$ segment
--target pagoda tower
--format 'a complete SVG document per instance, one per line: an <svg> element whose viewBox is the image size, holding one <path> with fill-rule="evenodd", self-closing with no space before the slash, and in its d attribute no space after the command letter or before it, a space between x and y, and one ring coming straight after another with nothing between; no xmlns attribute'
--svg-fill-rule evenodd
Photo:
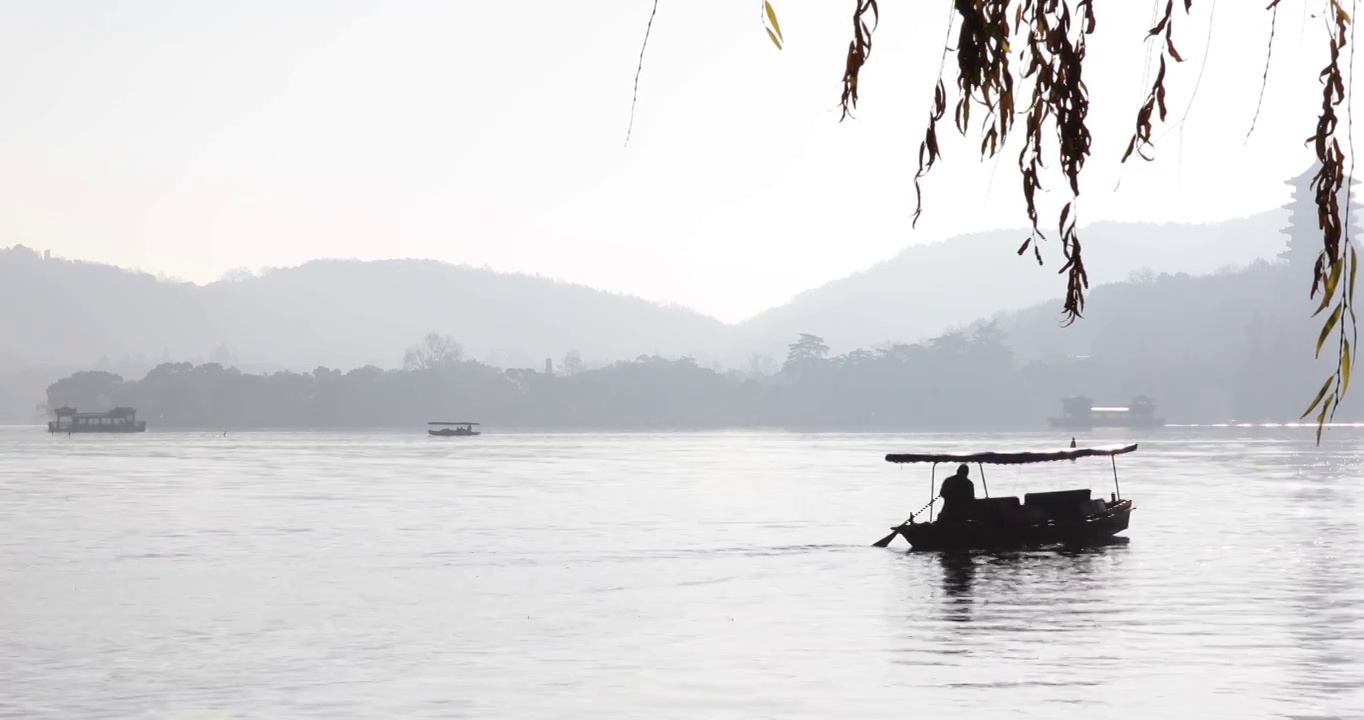
<svg viewBox="0 0 1364 720"><path fill-rule="evenodd" d="M1320 162L1315 162L1307 171L1286 183L1293 188L1292 200L1285 207L1289 212L1288 225L1281 231L1288 235L1287 247L1277 256L1295 267L1313 268L1322 248L1322 231L1317 222L1318 214L1312 182L1320 167ZM1352 241L1360 239L1359 220L1364 207L1353 199L1354 189L1359 183L1350 177L1346 179L1351 201L1349 208L1349 222L1346 232ZM1346 207L1342 201L1342 213Z"/></svg>

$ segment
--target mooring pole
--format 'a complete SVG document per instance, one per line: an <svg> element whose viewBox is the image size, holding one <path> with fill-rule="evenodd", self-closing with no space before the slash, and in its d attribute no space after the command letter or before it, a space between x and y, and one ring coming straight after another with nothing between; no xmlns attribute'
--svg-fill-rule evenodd
<svg viewBox="0 0 1364 720"><path fill-rule="evenodd" d="M930 500L936 499L936 495L934 493L934 488L936 487L935 476L937 462L932 464L930 474ZM928 521L932 524L934 515L933 506L935 503L930 502L929 510L930 516Z"/></svg>
<svg viewBox="0 0 1364 720"><path fill-rule="evenodd" d="M1112 463L1113 474L1115 486L1115 499L1121 500L1120 490L1117 471L1116 468L1116 456L1110 456Z"/></svg>

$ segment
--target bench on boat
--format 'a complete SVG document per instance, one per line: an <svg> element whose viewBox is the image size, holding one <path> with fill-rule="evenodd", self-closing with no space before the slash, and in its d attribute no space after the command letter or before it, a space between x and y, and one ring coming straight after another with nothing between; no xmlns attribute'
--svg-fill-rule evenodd
<svg viewBox="0 0 1364 720"><path fill-rule="evenodd" d="M1085 488L1072 490L1031 493L1025 494L1024 503L1026 507L1039 510L1044 520L1073 520L1085 517L1091 513L1091 489Z"/></svg>
<svg viewBox="0 0 1364 720"><path fill-rule="evenodd" d="M1021 517L1022 509L1019 498L1012 496L1004 497L976 498L972 501L970 516L971 520L991 522L1012 521Z"/></svg>
<svg viewBox="0 0 1364 720"><path fill-rule="evenodd" d="M1091 499L1091 491L1087 489L1032 493L1025 494L1021 503L1019 498L1014 496L983 498L975 498L972 502L970 515L972 520L988 522L1003 522L1042 523L1049 521L1062 521L1077 520L1101 511L1107 506L1102 499Z"/></svg>

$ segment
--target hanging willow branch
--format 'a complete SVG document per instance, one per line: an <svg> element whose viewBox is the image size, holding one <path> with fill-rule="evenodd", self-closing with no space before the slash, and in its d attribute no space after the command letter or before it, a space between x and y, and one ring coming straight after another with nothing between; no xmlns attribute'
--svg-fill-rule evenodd
<svg viewBox="0 0 1364 720"><path fill-rule="evenodd" d="M981 158L992 158L1004 147L1016 120L1022 117L1025 129L1018 164L1031 232L1018 249L1019 256L1031 249L1039 264L1044 263L1039 243L1047 238L1041 230L1036 201L1049 158L1070 192L1057 222L1067 280L1063 323L1070 324L1083 316L1088 279L1075 217L1081 175L1093 143L1086 121L1090 101L1082 77L1087 38L1095 30L1094 0L950 0L957 32L953 123L961 135L979 132ZM1313 317L1329 310L1315 346L1318 357L1329 339L1337 339L1336 370L1326 379L1303 417L1317 411L1317 440L1347 392L1358 337L1353 298L1358 260L1348 230L1350 201L1347 193L1343 223L1339 197L1346 184L1346 156L1337 133L1337 110L1348 94L1340 58L1347 45L1353 57L1353 20L1339 0L1317 0L1326 4L1330 17L1329 64L1319 73L1324 93L1315 131L1309 138L1321 167L1312 182L1323 244L1314 269L1310 298L1320 300ZM1150 161L1154 156L1153 125L1167 121L1166 80L1169 61L1184 62L1174 43L1176 0L1166 0L1162 15L1145 35L1159 44L1158 72L1135 116L1135 128L1120 162L1135 156ZM852 39L849 43L842 80L841 121L850 117L859 100L860 74L870 57L879 17L878 0L855 0ZM942 156L937 129L949 103L947 85L941 74L934 89L915 174L915 225L923 212L922 180ZM1262 83L1267 80L1279 0L1268 0L1271 32ZM768 0L762 4L770 26L776 27L776 14ZM1194 0L1178 0L1186 16L1191 12ZM779 49L785 41L769 27L768 34ZM1043 146L1045 138L1055 138L1055 150ZM1012 65L1015 50L1021 71Z"/></svg>
<svg viewBox="0 0 1364 720"><path fill-rule="evenodd" d="M1058 225L1067 277L1063 324L1082 318L1088 281L1073 205L1080 194L1079 177L1091 147L1091 136L1085 121L1089 102L1082 75L1086 38L1096 27L1092 0L952 0L959 23L955 126L963 136L971 132L971 105L983 105L986 117L980 128L982 158L992 157L1005 142L1017 110L1009 58L1010 40L1021 41L1022 82L1032 85L1027 105L1022 109L1026 128L1019 169L1031 232L1017 252L1021 255L1031 248L1037 261L1042 264L1036 194L1041 188L1045 133L1054 131L1057 142L1055 155L1061 176L1068 182L1071 199L1062 208ZM1336 110L1346 94L1340 59L1353 20L1338 0L1329 0L1334 31L1330 39L1330 62L1322 72L1323 100L1315 134L1310 138L1321 166L1313 183L1324 247L1317 261L1310 297L1321 296L1316 315L1332 308L1321 329L1316 349L1318 356L1333 333L1337 340L1337 368L1321 387L1304 417L1317 410L1317 442L1348 388L1358 331L1353 304L1357 256L1342 222L1339 198L1345 183L1345 157L1336 134ZM1120 161L1125 162L1134 154L1148 161L1154 158L1153 125L1167 120L1166 86L1168 61L1184 62L1174 43L1175 0L1166 0L1164 12L1146 36L1160 42L1157 74L1135 118L1135 130ZM923 211L921 181L941 155L936 127L948 104L941 76L935 90L915 178L915 224ZM871 36L858 32L847 59L853 82L871 50ZM1267 7L1273 24L1280 0L1271 0ZM866 10L860 2L853 16L856 28ZM1192 10L1193 0L1180 0L1186 15ZM844 118L850 108L845 76Z"/></svg>
<svg viewBox="0 0 1364 720"><path fill-rule="evenodd" d="M1332 30L1329 43L1329 62L1321 72L1322 102L1315 134L1307 140L1313 145L1320 167L1311 182L1318 210L1318 223L1323 235L1323 248L1315 261L1310 297L1315 298L1320 289L1321 299L1313 317L1332 308L1322 326L1316 346L1317 358L1334 332L1337 343L1335 372L1328 376L1302 417L1306 417L1316 410L1318 444L1325 424L1333 416L1348 388L1353 358L1352 338L1357 340L1357 323L1353 304L1357 266L1357 257L1347 232L1350 198L1347 190L1343 222L1340 204L1342 189L1348 187L1345 171L1346 158L1337 135L1339 120L1335 111L1346 98L1346 89L1341 66L1341 52L1347 45L1347 31L1352 29L1352 19L1337 0L1331 0ZM1353 44L1349 55L1353 58Z"/></svg>
<svg viewBox="0 0 1364 720"><path fill-rule="evenodd" d="M1143 104L1136 115L1136 128L1122 157L1122 162L1126 162L1135 151L1143 159L1149 161L1155 159L1147 152L1154 147L1151 136L1153 130L1152 115L1157 112L1159 119L1163 124L1167 117L1166 91L1164 83L1167 69L1166 60L1170 58L1177 62L1183 62L1183 58L1177 51L1173 42L1174 17L1174 0L1168 0L1163 15L1155 26L1148 31L1148 38L1155 38L1163 36L1163 49L1160 56L1157 74ZM1190 9L1192 0L1183 0L1186 14Z"/></svg>
<svg viewBox="0 0 1364 720"><path fill-rule="evenodd" d="M875 0L857 0L857 5L853 18L854 37L849 44L845 66L841 103L842 113L840 121L851 116L851 112L856 106L858 98L858 81L860 70L870 56L872 32L879 23L879 9ZM866 17L869 13L873 17L869 26Z"/></svg>
<svg viewBox="0 0 1364 720"><path fill-rule="evenodd" d="M1077 227L1074 200L1079 194L1079 176L1091 151L1091 134L1086 124L1088 93L1082 77L1086 37L1094 32L1095 21L1092 0L952 0L960 27L956 43L957 67L954 125L963 137L972 131L972 107L981 107L984 116L980 124L980 155L990 159L1005 145L1016 118L1021 114L1024 119L1024 145L1019 155L1018 164L1031 232L1017 251L1021 256L1031 248L1038 263L1043 264L1040 243L1047 236L1041 231L1036 199L1045 167L1044 139L1054 135L1060 175L1070 190L1071 198L1061 211L1058 229L1065 261L1059 272L1067 275L1067 290L1063 308L1065 325L1082 318L1088 281ZM936 126L948 103L942 77L936 87L928 124L919 152L919 168L915 178L916 207L913 220L916 225L923 210L921 180L941 156ZM1011 64L1011 40L1019 43L1018 60L1024 66L1017 79L1025 85L1025 103L1020 110L1015 92L1015 72Z"/></svg>

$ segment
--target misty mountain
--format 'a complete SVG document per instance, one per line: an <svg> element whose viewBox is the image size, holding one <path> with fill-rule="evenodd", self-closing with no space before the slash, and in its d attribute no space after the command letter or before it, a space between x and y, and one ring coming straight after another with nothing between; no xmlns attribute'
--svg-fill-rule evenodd
<svg viewBox="0 0 1364 720"><path fill-rule="evenodd" d="M256 275L242 274L204 286L158 279L150 275L101 264L49 258L19 246L0 252L0 359L6 367L97 365L101 358L206 359L226 364L311 369L320 365L349 368L371 364L387 368L399 364L404 349L432 331L454 336L469 355L505 366L542 367L544 360L576 349L589 364L648 354L682 356L724 346L731 328L697 312L542 278L462 267L426 260L353 261L322 260Z"/></svg>
<svg viewBox="0 0 1364 720"><path fill-rule="evenodd" d="M836 352L894 341L915 341L976 319L1054 298L1063 285L1056 242L1043 243L1046 268L1014 253L1023 232L1003 231L965 236L930 245L913 246L867 270L804 293L735 327L692 311L548 279L455 266L428 260L349 261L323 260L255 275L245 272L202 286L101 264L49 258L21 246L0 251L0 370L45 367L111 369L119 363L145 368L167 361L215 362L249 371L398 365L405 348L431 332L451 335L471 357L502 367L542 367L546 357L558 360L575 349L590 367L644 355L682 357L743 367L752 352L783 358L787 344L802 332L819 333ZM1144 267L1155 273L1205 273L1272 255L1283 247L1282 211L1214 225L1095 224L1082 232L1092 285L1122 281ZM1103 294L1093 295L1090 312L1102 312Z"/></svg>
<svg viewBox="0 0 1364 720"><path fill-rule="evenodd" d="M1325 316L1310 317L1318 304L1308 299L1312 265L1275 260L1257 262L1244 269L1199 277L1186 274L1166 274L1095 288L1087 317L1064 329L1055 322L1057 299L1002 316L998 323L1020 363L1037 363L1053 368L1052 387L1063 390L1054 397L1058 410L1061 395L1087 395L1102 404L1124 404L1139 393L1154 396L1164 417L1173 422L1296 422L1325 378L1334 371L1334 343L1328 342L1320 360L1313 358L1316 339ZM1344 408L1361 408L1359 398L1347 397ZM1359 416L1349 411L1336 419Z"/></svg>
<svg viewBox="0 0 1364 720"><path fill-rule="evenodd" d="M1057 326L1058 287L1030 307L1003 313L991 308L965 330L951 329L921 343L888 343L878 338L872 347L833 353L820 337L808 337L804 353L780 354L788 362L759 371L713 372L689 358L673 359L642 353L595 370L549 374L450 357L434 366L391 372L353 364L348 372L318 368L310 373L250 371L216 362L159 364L138 381L135 362L116 372L76 373L48 388L47 401L87 408L127 403L144 409L168 427L219 425L226 427L413 425L444 407L464 407L490 422L527 427L687 427L780 425L822 427L1039 427L1066 395L1084 394L1102 403L1123 403L1138 394L1155 396L1160 414L1171 422L1285 421L1295 419L1333 365L1312 358L1320 320L1313 321L1307 293L1320 240L1311 224L1316 215L1298 209L1290 243L1281 232L1247 229L1243 244L1286 248L1274 258L1200 275L1183 272L1136 272L1131 279L1093 286L1085 318L1067 329ZM334 339L373 335L386 316L365 314L346 299L337 318L326 318L339 285L358 297L384 292L413 303L444 281L450 268L436 263L320 263L198 288L150 280L114 269L39 259L30 252L22 261L126 279L124 306L157 309L144 296L163 286L196 302L177 310L208 318L228 307L244 326L201 326L167 313L184 331L245 338L260 349L275 341L292 349L325 347L338 354L365 352L362 342L347 347ZM625 315L610 302L642 303L572 287L562 297L601 302L614 319ZM461 297L493 298L505 276L486 273L483 286L460 287ZM465 325L449 331L483 339L496 330L485 325ZM516 322L565 323L569 308L555 314ZM394 355L412 332L389 328ZM1351 396L1338 420L1358 418L1358 401ZM518 277L538 293L565 286ZM271 308L310 293L316 296L277 314ZM711 342L726 342L726 327L700 322L701 330L719 328ZM407 293L394 289L391 275L406 278ZM147 326L129 321L128 332L147 332ZM1210 244L1198 245L1211 263ZM606 338L620 335L593 327Z"/></svg>
<svg viewBox="0 0 1364 720"><path fill-rule="evenodd" d="M970 234L938 243L909 246L894 257L858 273L799 294L785 305L767 310L738 325L739 339L748 351L780 356L798 332L819 333L836 352L893 341L915 341L999 312L1019 309L1057 297L1064 289L1064 277L1056 274L1064 262L1054 233L1041 245L1045 266L1039 267L1031 250L1020 257L1015 252L1027 235L1021 229ZM1080 234L1091 287L1128 280L1134 274L1184 273L1200 275L1274 256L1284 248L1285 238L1281 231L1288 215L1282 210L1276 210L1213 225L1098 223L1082 228ZM1061 301L1050 306L1053 326L1060 312ZM1092 302L1102 304L1103 298L1096 294Z"/></svg>
<svg viewBox="0 0 1364 720"><path fill-rule="evenodd" d="M1060 350L1032 359L1015 353L1000 321L982 321L915 344L888 344L832 356L820 338L806 335L791 350L782 369L773 372L713 371L688 358L641 357L574 373L546 373L531 369L502 369L471 360L447 358L424 367L400 370L366 368L253 374L216 364L164 363L137 380L109 372L78 372L47 388L48 406L98 407L134 406L158 429L211 429L407 427L418 433L428 418L445 416L452 407L489 425L496 434L509 428L638 429L781 427L820 430L1043 429L1064 396L1075 394L1121 403L1138 394L1155 395L1160 416L1173 423L1295 420L1321 375L1308 366L1315 327L1295 314L1285 292L1296 274L1284 261L1258 262L1243 271L1203 276L1169 275L1100 287L1106 310L1069 330L1058 330L1042 307L1011 314L1005 320L1019 338L1050 331L1085 349L1084 356ZM1357 420L1359 403L1350 398L1337 420Z"/></svg>
<svg viewBox="0 0 1364 720"><path fill-rule="evenodd" d="M1335 338L1329 338L1319 361L1314 352L1324 315L1312 318L1322 298L1309 298L1322 245L1311 170L1295 179L1293 200L1286 206L1282 232L1283 248L1272 260L1258 260L1239 270L1224 270L1200 277L1183 272L1148 274L1093 289L1084 319L1064 329L1056 323L1058 299L995 317L1019 359L1061 369L1066 394L1083 394L1102 402L1123 403L1136 394L1155 395L1171 418L1188 418L1214 422L1294 420L1308 405L1324 379L1335 371ZM1348 395L1342 407L1359 408L1359 399ZM1360 217L1361 204L1351 199L1352 219ZM1352 221L1349 236L1359 237L1360 223Z"/></svg>

